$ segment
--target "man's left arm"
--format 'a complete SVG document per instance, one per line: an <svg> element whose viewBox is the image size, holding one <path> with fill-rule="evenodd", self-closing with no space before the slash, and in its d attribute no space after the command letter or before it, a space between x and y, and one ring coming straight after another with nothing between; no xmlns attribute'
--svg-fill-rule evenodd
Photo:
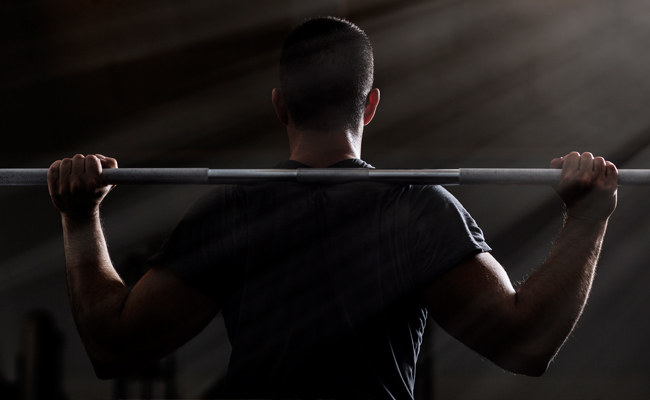
<svg viewBox="0 0 650 400"><path fill-rule="evenodd" d="M560 159L554 159L550 166L563 169L561 182L555 187L567 206L566 220L549 258L518 290L514 289L503 267L488 252L473 256L453 268L427 288L424 294L424 301L435 320L454 337L503 368L513 372L537 376L543 373L574 327L586 303L591 287L608 219L616 205L617 172L615 166L599 157L595 158L589 153L572 153Z"/></svg>
<svg viewBox="0 0 650 400"><path fill-rule="evenodd" d="M124 284L112 265L100 221L99 205L111 188L101 182L101 172L103 168L116 168L118 163L113 159L94 155L86 156L77 155L73 158L54 162L48 173L48 183L51 197L62 217L69 296L76 325L98 377L104 379L136 373L180 346L197 334L209 323L219 310L219 305L182 280L171 271L163 266L153 266L130 292Z"/></svg>

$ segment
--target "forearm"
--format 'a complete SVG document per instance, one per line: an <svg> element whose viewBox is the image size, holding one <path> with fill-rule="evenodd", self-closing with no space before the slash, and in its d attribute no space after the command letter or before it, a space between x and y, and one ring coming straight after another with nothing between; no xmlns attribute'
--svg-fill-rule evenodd
<svg viewBox="0 0 650 400"><path fill-rule="evenodd" d="M590 292L603 239L607 225L607 221L577 219L568 216L548 259L518 290L514 297L517 339L517 351L533 359L538 358L547 364L555 355L574 327L582 312Z"/></svg>
<svg viewBox="0 0 650 400"><path fill-rule="evenodd" d="M112 187L103 184L101 176L103 168L117 168L117 160L100 155L76 155L71 159L56 160L48 171L48 187L53 203L62 214L66 265L69 293L73 316L82 340L98 377L104 379L132 374L141 370L184 343L205 327L219 309L218 305L164 267L151 268L131 291L127 289L112 265L103 233L99 216L99 205Z"/></svg>
<svg viewBox="0 0 650 400"><path fill-rule="evenodd" d="M559 184L554 187L565 203L568 216L552 252L547 261L516 291L502 266L488 253L477 254L460 263L428 287L424 293L424 300L433 316L444 329L476 351L509 371L530 375L541 375L573 329L586 303L592 284L608 219L616 207L618 174L615 166L601 158L595 158L589 153L581 154L574 152L551 162L551 168L562 168L562 177Z"/></svg>
<svg viewBox="0 0 650 400"><path fill-rule="evenodd" d="M64 237L64 243L69 296L74 319L78 330L91 359L95 360L105 358L106 349L115 338L121 311L128 295L128 291L112 265L103 233L98 211L90 217L81 219L62 217Z"/></svg>

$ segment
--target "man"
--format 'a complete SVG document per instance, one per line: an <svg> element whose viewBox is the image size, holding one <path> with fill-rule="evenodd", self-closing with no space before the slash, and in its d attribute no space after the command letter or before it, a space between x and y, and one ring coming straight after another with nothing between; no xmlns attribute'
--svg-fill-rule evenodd
<svg viewBox="0 0 650 400"><path fill-rule="evenodd" d="M328 185L269 183L217 187L194 204L151 261L152 268L131 291L127 290L111 264L100 223L99 205L110 189L101 183L101 169L118 167L116 160L99 155L81 156L54 162L48 172L49 193L62 215L69 293L76 325L99 378L135 373L186 342L203 329L221 309L233 348L224 390L225 397L282 397L411 398L420 343L428 312L450 334L503 368L516 373L541 375L576 324L589 293L607 222L616 205L617 169L601 158L575 152L551 162L551 168L562 168L562 179L555 188L567 206L567 218L549 259L515 292L502 266L493 258L479 228L457 200L438 186L407 186L367 183ZM280 168L313 167L372 168L359 159L363 126L371 122L379 101L379 91L372 88L373 64L371 45L364 33L351 23L330 17L306 21L287 38L281 56L281 85L271 95L279 120L287 126L291 156Z"/></svg>

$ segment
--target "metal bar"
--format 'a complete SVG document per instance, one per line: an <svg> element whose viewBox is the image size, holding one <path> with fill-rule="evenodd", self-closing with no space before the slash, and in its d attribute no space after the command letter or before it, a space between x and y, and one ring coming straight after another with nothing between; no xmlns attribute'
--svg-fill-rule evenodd
<svg viewBox="0 0 650 400"><path fill-rule="evenodd" d="M120 168L104 170L103 175L104 182L112 184L211 184L238 183L242 184L265 181L281 181L324 184L363 181L383 182L397 184L418 184L463 185L488 184L541 185L554 185L560 180L561 171L554 169L489 169L473 168L451 169L418 169L414 170L384 169L355 169L309 168L289 170L285 169L218 169L196 168ZM0 169L0 186L15 185L47 185L47 169ZM619 185L650 185L650 169L619 169Z"/></svg>
<svg viewBox="0 0 650 400"><path fill-rule="evenodd" d="M6 186L7 185L47 185L47 175L48 169L0 169L0 185Z"/></svg>
<svg viewBox="0 0 650 400"><path fill-rule="evenodd" d="M458 185L460 182L460 169L432 169L410 170L388 169L384 170L380 169L372 169L370 172L370 180L374 181L398 184L427 184L450 185Z"/></svg>
<svg viewBox="0 0 650 400"><path fill-rule="evenodd" d="M298 170L276 169L210 169L208 172L208 183L213 184L236 183L250 183L264 181L291 181L295 182L297 180Z"/></svg>
<svg viewBox="0 0 650 400"><path fill-rule="evenodd" d="M460 177L459 184L497 184L554 185L559 182L561 175L561 170L555 169L514 169L464 168L460 170Z"/></svg>
<svg viewBox="0 0 650 400"><path fill-rule="evenodd" d="M206 168L143 168L139 169L135 168L120 168L116 169L108 169L104 170L102 176L105 183L120 184L138 184L142 183L161 184L205 184L209 183L209 170Z"/></svg>

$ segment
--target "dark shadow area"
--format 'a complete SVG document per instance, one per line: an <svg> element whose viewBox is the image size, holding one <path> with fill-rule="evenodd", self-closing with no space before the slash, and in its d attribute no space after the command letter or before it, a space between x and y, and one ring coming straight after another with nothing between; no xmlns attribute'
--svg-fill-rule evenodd
<svg viewBox="0 0 650 400"><path fill-rule="evenodd" d="M62 354L65 341L53 318L49 312L42 310L34 310L25 316L23 326L23 343L21 351L17 357L17 391L20 399L26 400L41 399L63 400L67 399L62 386L64 368Z"/></svg>

